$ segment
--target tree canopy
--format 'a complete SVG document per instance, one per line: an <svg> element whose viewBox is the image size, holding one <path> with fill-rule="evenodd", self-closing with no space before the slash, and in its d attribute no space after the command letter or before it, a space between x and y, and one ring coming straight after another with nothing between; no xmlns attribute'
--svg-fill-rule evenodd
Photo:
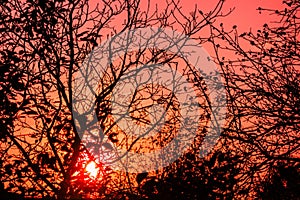
<svg viewBox="0 0 300 200"><path fill-rule="evenodd" d="M300 1L284 0L280 9L258 8L257 13L269 13L275 16L275 22L268 22L256 31L240 32L238 26L226 27L218 22L229 15L223 8L226 1L220 0L211 11L205 12L195 6L192 13L184 13L181 9L182 2L170 0L162 9L148 1L127 0L123 1L103 0L96 3L88 0L14 0L8 1L2 0L0 6L0 146L0 197L10 199L34 198L67 199L231 199L249 198L270 199L299 199L300 134L300 88L300 27ZM174 145L165 152L169 156L162 158L171 164L154 170L141 172L119 171L102 161L105 154L116 146L129 152L146 153L165 147L172 141ZM184 55L179 41L186 41L175 34L163 37L140 35L139 39L133 37L123 38L126 31L147 29L151 27L175 31L193 39L195 43L188 48L204 45L212 49L204 60L217 66L219 74L206 74L195 67ZM147 84L134 88L131 99L120 100L125 93L124 88L146 78L130 74L132 69L139 69L140 66L146 66L150 74L172 84L179 81L174 71L178 70L187 81L181 84L191 85L191 89L195 94L197 103L187 108L179 93L159 83ZM201 147L206 140L216 108L209 98L219 88L218 75L222 78L226 101L226 117L222 127L217 127L221 133L213 149L201 158ZM90 86L80 82L74 85L80 73L91 74L95 69L85 71L84 65L95 67L101 64L100 59L106 59L108 65L99 81L90 76L89 82L97 82L96 94L90 94L94 99L91 108L74 97L84 94ZM180 147L178 137L182 120L194 136L184 153L172 160L173 153ZM122 41L133 45L140 39L145 40L144 44L134 51L127 51L120 56ZM96 119L89 119L77 112L81 108L90 109L87 113L96 112ZM97 144L83 141L83 134L97 130L96 134L90 134ZM166 43L177 48L179 52L157 48ZM196 113L199 118L185 118L183 112ZM163 124L156 117L162 110L166 113ZM191 97L187 87L182 87L184 97ZM107 52L100 48L105 41L109 41ZM152 129L138 136L139 131L147 130ZM168 68L161 71L159 65ZM109 59L119 56L114 62ZM123 126L118 122L125 119ZM134 123L126 125L129 119ZM221 99L213 99L220 104ZM138 135L130 136L131 131ZM122 112L130 116L125 118ZM167 72L171 76L163 76ZM157 132L154 136L151 131Z"/></svg>

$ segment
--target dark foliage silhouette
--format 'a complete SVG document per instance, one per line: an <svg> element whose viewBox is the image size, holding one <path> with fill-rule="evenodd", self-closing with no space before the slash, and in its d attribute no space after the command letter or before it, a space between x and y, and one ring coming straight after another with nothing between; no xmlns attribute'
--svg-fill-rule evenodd
<svg viewBox="0 0 300 200"><path fill-rule="evenodd" d="M0 197L4 199L40 198L61 199L231 199L249 198L270 199L299 199L300 123L299 99L300 93L299 14L300 2L291 0L283 1L284 8L277 10L258 8L258 13L272 13L277 22L266 24L259 30L240 33L236 26L227 31L217 20L230 14L222 11L224 0L220 0L210 12L204 13L196 7L192 13L186 14L181 12L180 2L171 0L164 9L154 7L147 0L143 6L141 1L129 0L122 1L104 0L95 4L85 0L46 0L12 0L0 2L0 143ZM200 44L210 44L215 50L212 58L221 70L227 94L228 108L226 122L219 140L212 152L204 158L199 157L199 149L207 128L211 112L209 101L206 97L209 92L199 74L191 67L187 61L173 54L155 49L141 50L135 53L129 52L122 58L120 63L113 63L108 75L102 79L95 107L99 123L104 132L99 138L107 137L110 142L102 145L109 150L113 144L123 146L129 142L133 143L130 150L147 152L165 145L174 138L179 117L180 101L169 91L164 88L162 98L158 98L160 88L145 86L141 91L137 92L130 111L131 117L140 125L149 123L147 106L138 107L141 101L155 101L171 112L168 123L158 137L151 138L151 145L146 145L149 140L134 141L117 129L110 115L112 111L110 99L114 88L122 74L137 64L163 64L173 67L183 63L187 70L186 75L196 87L203 110L201 121L192 146L177 160L165 168L151 172L139 173L118 172L100 163L96 163L97 176L93 177L86 169L87 165L95 160L93 156L81 142L81 136L76 129L76 121L73 117L72 83L86 56L105 39L119 34L123 31L154 26L164 28L173 28L193 38ZM210 34L205 34L209 28Z"/></svg>

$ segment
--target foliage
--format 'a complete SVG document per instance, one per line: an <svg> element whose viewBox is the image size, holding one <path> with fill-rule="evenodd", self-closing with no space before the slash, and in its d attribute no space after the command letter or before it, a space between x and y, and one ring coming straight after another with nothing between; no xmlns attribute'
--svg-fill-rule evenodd
<svg viewBox="0 0 300 200"><path fill-rule="evenodd" d="M222 12L224 1L220 0L211 12L204 13L196 8L188 15L181 12L180 2L172 1L163 9L153 8L149 2L129 0L124 1L104 0L95 5L87 0L37 0L1 1L0 8L0 149L0 197L16 199L25 197L30 198L78 199L87 198L110 199L227 199L252 197L271 199L299 199L299 167L300 93L299 14L300 2L291 0L285 0L283 10L274 10L259 8L257 12L268 12L276 16L278 22L264 25L261 30L239 33L236 26L229 30L217 24L217 19L228 16ZM84 167L95 159L81 142L80 136L75 127L72 110L72 82L84 59L103 40L127 30L152 26L172 28L196 39L201 44L211 44L215 51L214 60L221 70L227 92L228 112L225 126L221 137L213 152L201 160L198 156L206 124L200 129L190 150L169 166L154 172L138 174L118 172L106 167L101 163L97 163L98 173L96 178L91 177ZM110 104L107 100L118 79L112 79L107 86L109 92L105 91L97 96L96 109L104 133L101 137L107 136L113 144L121 144L112 128ZM164 52L155 49L148 52L148 61L164 64L176 65L180 61ZM128 65L134 65L135 61L146 62L140 58L144 51L135 54L127 53L132 62L124 62L117 71L128 70ZM207 94L203 81L191 69L193 79L201 93L200 98L206 103L205 94ZM166 138L156 138L156 147L165 145L174 136L173 129L167 129ZM146 123L145 109L135 108L132 112L140 123ZM170 107L170 102L165 105L176 111L178 101L175 96ZM208 108L203 116L203 121L207 122L210 112ZM198 36L207 29L211 30L208 37ZM175 116L169 127L177 121ZM149 3L143 8L142 3Z"/></svg>

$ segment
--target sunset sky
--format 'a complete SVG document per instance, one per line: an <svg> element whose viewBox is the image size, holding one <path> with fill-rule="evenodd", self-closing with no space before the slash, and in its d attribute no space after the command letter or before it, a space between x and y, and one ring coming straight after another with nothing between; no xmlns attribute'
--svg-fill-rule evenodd
<svg viewBox="0 0 300 200"><path fill-rule="evenodd" d="M1 113L0 128L0 200L12 197L31 197L65 199L93 198L102 199L264 199L270 195L280 199L298 197L300 184L299 132L300 56L299 46L300 34L300 0L199 0L80 0L76 1L64 0L13 0L0 2L0 79Z"/></svg>
<svg viewBox="0 0 300 200"><path fill-rule="evenodd" d="M282 7L282 0L250 0L252 1L246 0L225 0L223 11L225 12L230 10L232 8L236 8L231 15L226 17L223 21L225 27L232 27L233 25L237 25L240 31L249 31L250 27L256 28L261 26L267 21L272 21L274 18L274 14L273 16L266 13L259 14L258 7L267 8L278 9ZM204 11L209 11L214 8L214 7L218 1L216 0L197 0L199 1L192 0L182 1L181 0L181 4L188 12L189 8L191 11L197 1L198 8Z"/></svg>
<svg viewBox="0 0 300 200"><path fill-rule="evenodd" d="M259 7L263 8L274 9L279 9L283 7L282 0L250 0L225 0L224 5L222 9L223 14L228 13L232 9L234 9L232 13L227 17L217 19L219 20L215 25L222 23L225 29L230 30L235 24L237 27L238 33L246 32L251 30L255 32L259 29L266 23L271 22L276 20L276 15L271 15L265 11L260 14L258 10ZM179 4L178 4L181 8L181 12L188 16L195 9L195 5L197 5L197 8L205 13L207 13L213 10L217 4L219 0L181 0ZM167 1L161 0L140 0L140 8L146 8L150 3L150 11L156 9L156 5L160 12L165 9L167 5ZM96 5L101 1L95 0L91 0L91 5ZM213 54L212 50L204 44L204 46L208 52L208 53ZM123 23L120 20L120 15L116 21ZM177 3L177 0L173 1ZM171 0L168 2L172 2Z"/></svg>

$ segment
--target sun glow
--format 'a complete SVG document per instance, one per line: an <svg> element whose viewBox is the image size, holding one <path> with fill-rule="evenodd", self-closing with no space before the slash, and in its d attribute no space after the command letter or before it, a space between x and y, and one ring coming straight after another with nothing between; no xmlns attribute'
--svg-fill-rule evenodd
<svg viewBox="0 0 300 200"><path fill-rule="evenodd" d="M91 176L94 178L96 178L99 170L99 167L98 169L95 162L91 162L89 163L88 164L85 169L86 169L86 170L90 175Z"/></svg>

